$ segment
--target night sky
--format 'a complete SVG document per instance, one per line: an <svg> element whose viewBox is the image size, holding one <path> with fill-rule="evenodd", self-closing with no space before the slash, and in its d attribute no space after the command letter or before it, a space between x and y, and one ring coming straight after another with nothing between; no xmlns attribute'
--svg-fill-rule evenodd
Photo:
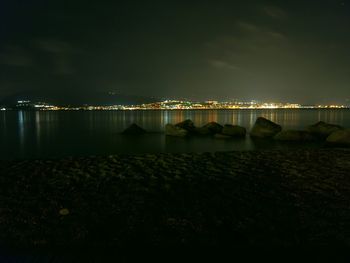
<svg viewBox="0 0 350 263"><path fill-rule="evenodd" d="M98 91L165 98L186 98L195 100L216 99L222 100L243 99L273 100L306 103L329 102L345 103L350 97L350 0L307 0L259 1L255 0L227 1L179 1L166 0L158 1L82 1L78 0L60 1L0 0L0 99L15 93L31 90L50 92L75 92Z"/></svg>

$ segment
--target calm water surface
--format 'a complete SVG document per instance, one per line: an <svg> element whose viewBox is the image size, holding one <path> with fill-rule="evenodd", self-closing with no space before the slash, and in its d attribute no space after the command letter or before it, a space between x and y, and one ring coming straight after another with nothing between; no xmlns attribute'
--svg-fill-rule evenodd
<svg viewBox="0 0 350 263"><path fill-rule="evenodd" d="M180 152L198 152L236 150L252 150L270 148L300 147L300 145L290 144L257 144L249 139L241 140L224 141L211 138L194 138L186 139L165 137L163 133L165 124L170 123L176 123L188 119L192 119L197 127L213 121L223 124L235 124L243 126L249 130L253 125L257 117L262 116L280 124L286 129L302 129L309 125L321 120L350 128L350 110L345 109L329 110L304 110L296 109L294 110L218 110L170 111L60 111L56 112L44 111L10 111L0 112L0 159L76 156L99 155L122 153L128 154L133 153ZM138 137L123 136L119 133L132 123L136 123L152 133ZM302 147L321 147L318 145L310 145Z"/></svg>

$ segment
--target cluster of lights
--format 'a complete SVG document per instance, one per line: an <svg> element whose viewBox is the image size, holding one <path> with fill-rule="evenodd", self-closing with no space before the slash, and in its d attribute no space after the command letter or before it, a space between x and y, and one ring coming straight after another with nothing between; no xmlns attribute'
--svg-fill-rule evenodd
<svg viewBox="0 0 350 263"><path fill-rule="evenodd" d="M350 108L343 105L323 105L305 106L293 103L268 103L264 102L260 103L254 100L246 102L242 101L228 102L221 102L212 100L203 102L196 102L177 100L166 100L164 101L146 104L125 106L127 105L98 106L85 105L80 107L64 107L51 105L43 102L33 103L27 100L17 101L16 107L20 108L27 107L39 110L178 110L201 109L303 109L328 108L337 109ZM7 109L5 108L0 108L1 112Z"/></svg>
<svg viewBox="0 0 350 263"><path fill-rule="evenodd" d="M346 106L342 105L317 105L318 108L348 108Z"/></svg>
<svg viewBox="0 0 350 263"><path fill-rule="evenodd" d="M301 104L294 104L288 103L284 104L280 103L259 103L255 101L245 102L229 102L207 101L202 103L200 102L195 102L172 100L167 100L165 101L156 103L146 104L141 105L141 109L170 109L168 110L175 109L263 109L294 108L302 108Z"/></svg>

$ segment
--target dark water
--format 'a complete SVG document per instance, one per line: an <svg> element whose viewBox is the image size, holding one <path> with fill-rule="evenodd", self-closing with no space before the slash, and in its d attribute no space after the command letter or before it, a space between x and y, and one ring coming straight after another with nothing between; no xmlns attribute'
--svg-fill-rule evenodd
<svg viewBox="0 0 350 263"><path fill-rule="evenodd" d="M198 127L212 121L223 124L227 123L240 125L250 129L258 116L262 116L280 124L287 129L301 129L320 120L345 126L350 128L350 110L345 109L329 110L304 110L296 109L294 110L208 110L186 111L62 111L58 112L12 111L0 112L0 159L50 157L98 155L121 153L189 152L223 151L230 150L252 150L264 148L270 148L301 147L300 145L290 144L263 143L257 144L249 139L241 140L224 141L211 138L194 138L188 139L168 138L163 134L165 123L176 123L186 119L192 119ZM129 137L118 134L134 121L152 133L139 137ZM311 144L302 147L319 147Z"/></svg>

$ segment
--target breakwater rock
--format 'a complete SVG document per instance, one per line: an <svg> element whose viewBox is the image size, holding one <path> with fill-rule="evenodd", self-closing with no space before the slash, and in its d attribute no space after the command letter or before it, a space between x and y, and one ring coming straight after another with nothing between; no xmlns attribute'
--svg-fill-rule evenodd
<svg viewBox="0 0 350 263"><path fill-rule="evenodd" d="M350 147L350 129L345 129L343 130L339 130L332 133L331 133L329 137L327 137L327 143L331 145L346 146Z"/></svg>
<svg viewBox="0 0 350 263"><path fill-rule="evenodd" d="M189 132L186 130L182 128L175 125L169 124L168 123L165 127L165 133L167 136L180 137L184 137L188 136Z"/></svg>
<svg viewBox="0 0 350 263"><path fill-rule="evenodd" d="M218 133L221 133L223 129L223 126L215 122L211 122L201 127L196 129L196 133L200 135L214 135Z"/></svg>
<svg viewBox="0 0 350 263"><path fill-rule="evenodd" d="M195 133L196 129L195 125L194 125L193 121L188 119L189 120L186 120L182 122L176 124L175 126L182 129L187 131L187 132L192 134Z"/></svg>
<svg viewBox="0 0 350 263"><path fill-rule="evenodd" d="M343 129L341 126L327 123L321 121L313 125L307 127L307 131L314 135L324 139L331 135L332 133Z"/></svg>
<svg viewBox="0 0 350 263"><path fill-rule="evenodd" d="M226 124L223 129L222 132L223 135L225 135L233 137L245 137L246 135L246 129L243 127L236 125L232 125Z"/></svg>
<svg viewBox="0 0 350 263"><path fill-rule="evenodd" d="M275 135L274 138L275 140L280 141L302 142L315 141L316 139L311 133L306 131L292 130L285 130L287 131L282 131Z"/></svg>
<svg viewBox="0 0 350 263"><path fill-rule="evenodd" d="M304 142L321 141L326 142L330 145L350 147L348 136L348 130L345 130L342 126L326 123L321 121L313 125L308 126L305 130L282 130L282 126L262 117L258 117L250 133L250 137L260 139L273 139L277 141L292 142ZM215 122L211 122L199 128L194 125L193 121L189 120L184 121L176 124L167 124L165 128L165 134L169 136L181 137L210 135L218 139L244 138L247 132L246 128L236 125L226 124L223 126L220 124Z"/></svg>
<svg viewBox="0 0 350 263"><path fill-rule="evenodd" d="M283 128L279 125L269 120L262 117L259 117L256 121L250 133L251 138L252 137L259 138L271 138L281 131L282 129Z"/></svg>
<svg viewBox="0 0 350 263"><path fill-rule="evenodd" d="M145 130L136 124L134 123L132 124L122 132L122 134L127 135L142 135L146 133L146 130Z"/></svg>

